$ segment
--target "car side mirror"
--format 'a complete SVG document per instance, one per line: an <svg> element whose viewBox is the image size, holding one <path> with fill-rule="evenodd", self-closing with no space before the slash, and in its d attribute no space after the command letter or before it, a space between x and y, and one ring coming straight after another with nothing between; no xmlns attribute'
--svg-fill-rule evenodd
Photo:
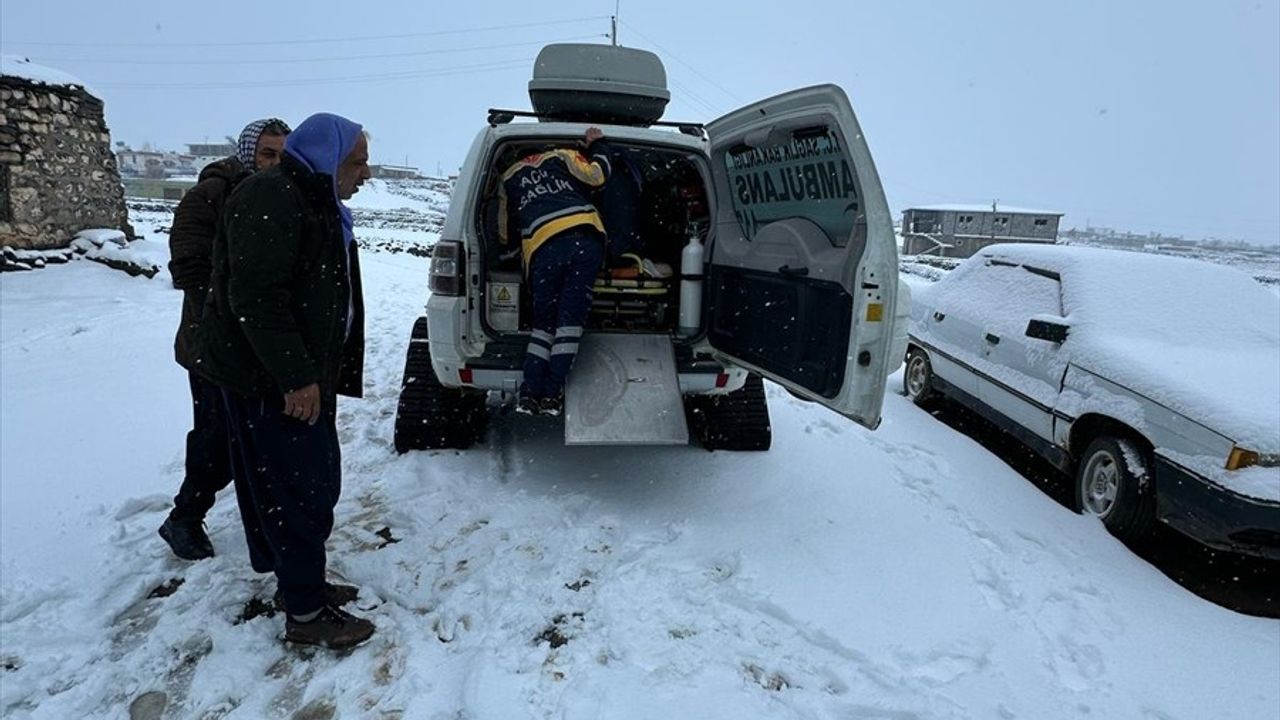
<svg viewBox="0 0 1280 720"><path fill-rule="evenodd" d="M1069 334L1070 326L1062 322L1037 318L1033 318L1029 322L1025 333L1027 337L1060 344L1066 340Z"/></svg>

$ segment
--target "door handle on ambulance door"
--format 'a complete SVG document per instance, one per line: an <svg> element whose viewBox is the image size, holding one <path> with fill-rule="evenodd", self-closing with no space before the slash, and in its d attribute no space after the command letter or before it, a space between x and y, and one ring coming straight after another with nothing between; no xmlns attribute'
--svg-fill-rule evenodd
<svg viewBox="0 0 1280 720"><path fill-rule="evenodd" d="M778 269L778 273L789 276L807 276L809 273L809 269L805 267L792 268L791 266L785 265Z"/></svg>
<svg viewBox="0 0 1280 720"><path fill-rule="evenodd" d="M993 345L997 345L1000 341L1000 337L991 333L986 333L985 338L987 342Z"/></svg>
<svg viewBox="0 0 1280 720"><path fill-rule="evenodd" d="M935 321L939 322L943 321L946 316L943 312L935 311L932 316Z"/></svg>

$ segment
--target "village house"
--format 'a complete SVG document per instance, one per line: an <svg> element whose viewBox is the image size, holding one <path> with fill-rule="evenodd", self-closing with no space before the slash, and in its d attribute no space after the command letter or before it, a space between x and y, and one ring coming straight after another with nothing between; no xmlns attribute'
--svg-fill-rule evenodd
<svg viewBox="0 0 1280 720"><path fill-rule="evenodd" d="M936 255L946 257L967 258L986 246L1001 243L1056 243L1058 235L1059 223L1063 213L1053 211L1003 207L993 205L934 205L908 208L904 210L901 229L903 255Z"/></svg>

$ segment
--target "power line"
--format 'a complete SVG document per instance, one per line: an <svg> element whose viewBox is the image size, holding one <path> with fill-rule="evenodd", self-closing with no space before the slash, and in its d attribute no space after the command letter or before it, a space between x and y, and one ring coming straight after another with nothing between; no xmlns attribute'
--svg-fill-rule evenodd
<svg viewBox="0 0 1280 720"><path fill-rule="evenodd" d="M309 63L411 57L452 53L501 49L559 42L570 42L598 38L600 34L593 34L559 39L490 45L378 54L290 59L211 60L118 60L94 58L64 58L33 55L32 58L45 62L90 62L96 64L166 65L244 65Z"/></svg>
<svg viewBox="0 0 1280 720"><path fill-rule="evenodd" d="M144 83L92 83L94 87L168 89L213 89L263 87L286 87L411 79L452 75L462 75L527 67L534 58L520 58L495 62L390 73L384 73L326 78L277 79L237 82L206 82Z"/></svg>
<svg viewBox="0 0 1280 720"><path fill-rule="evenodd" d="M680 91L680 96L682 100L688 100L700 107L704 112L713 117L723 114L713 105L691 89L673 78L669 78L670 84Z"/></svg>
<svg viewBox="0 0 1280 720"><path fill-rule="evenodd" d="M620 21L623 25L660 51L665 55L670 57L683 65L696 75L704 80L723 93L738 104L744 104L744 102L734 94L701 72L696 68L673 53L667 50L630 24L625 22Z"/></svg>
<svg viewBox="0 0 1280 720"><path fill-rule="evenodd" d="M141 43L108 43L100 42L80 43L37 41L22 41L6 42L6 45L25 46L116 48L122 47L155 48L239 47L313 44L432 37L463 34L589 22L606 19L610 16L590 16L582 18L502 25L427 32L368 36L351 36L311 39L276 40L204 43L181 42Z"/></svg>

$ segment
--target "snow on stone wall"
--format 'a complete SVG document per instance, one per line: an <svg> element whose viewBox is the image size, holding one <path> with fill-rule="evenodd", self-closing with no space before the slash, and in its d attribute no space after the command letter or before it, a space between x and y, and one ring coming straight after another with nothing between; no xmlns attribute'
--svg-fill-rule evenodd
<svg viewBox="0 0 1280 720"><path fill-rule="evenodd" d="M48 76L30 77L31 72L18 73L7 56L0 79L0 244L20 248L66 247L78 231L88 228L118 228L131 235L121 185L103 113L103 102L78 85L53 82Z"/></svg>

